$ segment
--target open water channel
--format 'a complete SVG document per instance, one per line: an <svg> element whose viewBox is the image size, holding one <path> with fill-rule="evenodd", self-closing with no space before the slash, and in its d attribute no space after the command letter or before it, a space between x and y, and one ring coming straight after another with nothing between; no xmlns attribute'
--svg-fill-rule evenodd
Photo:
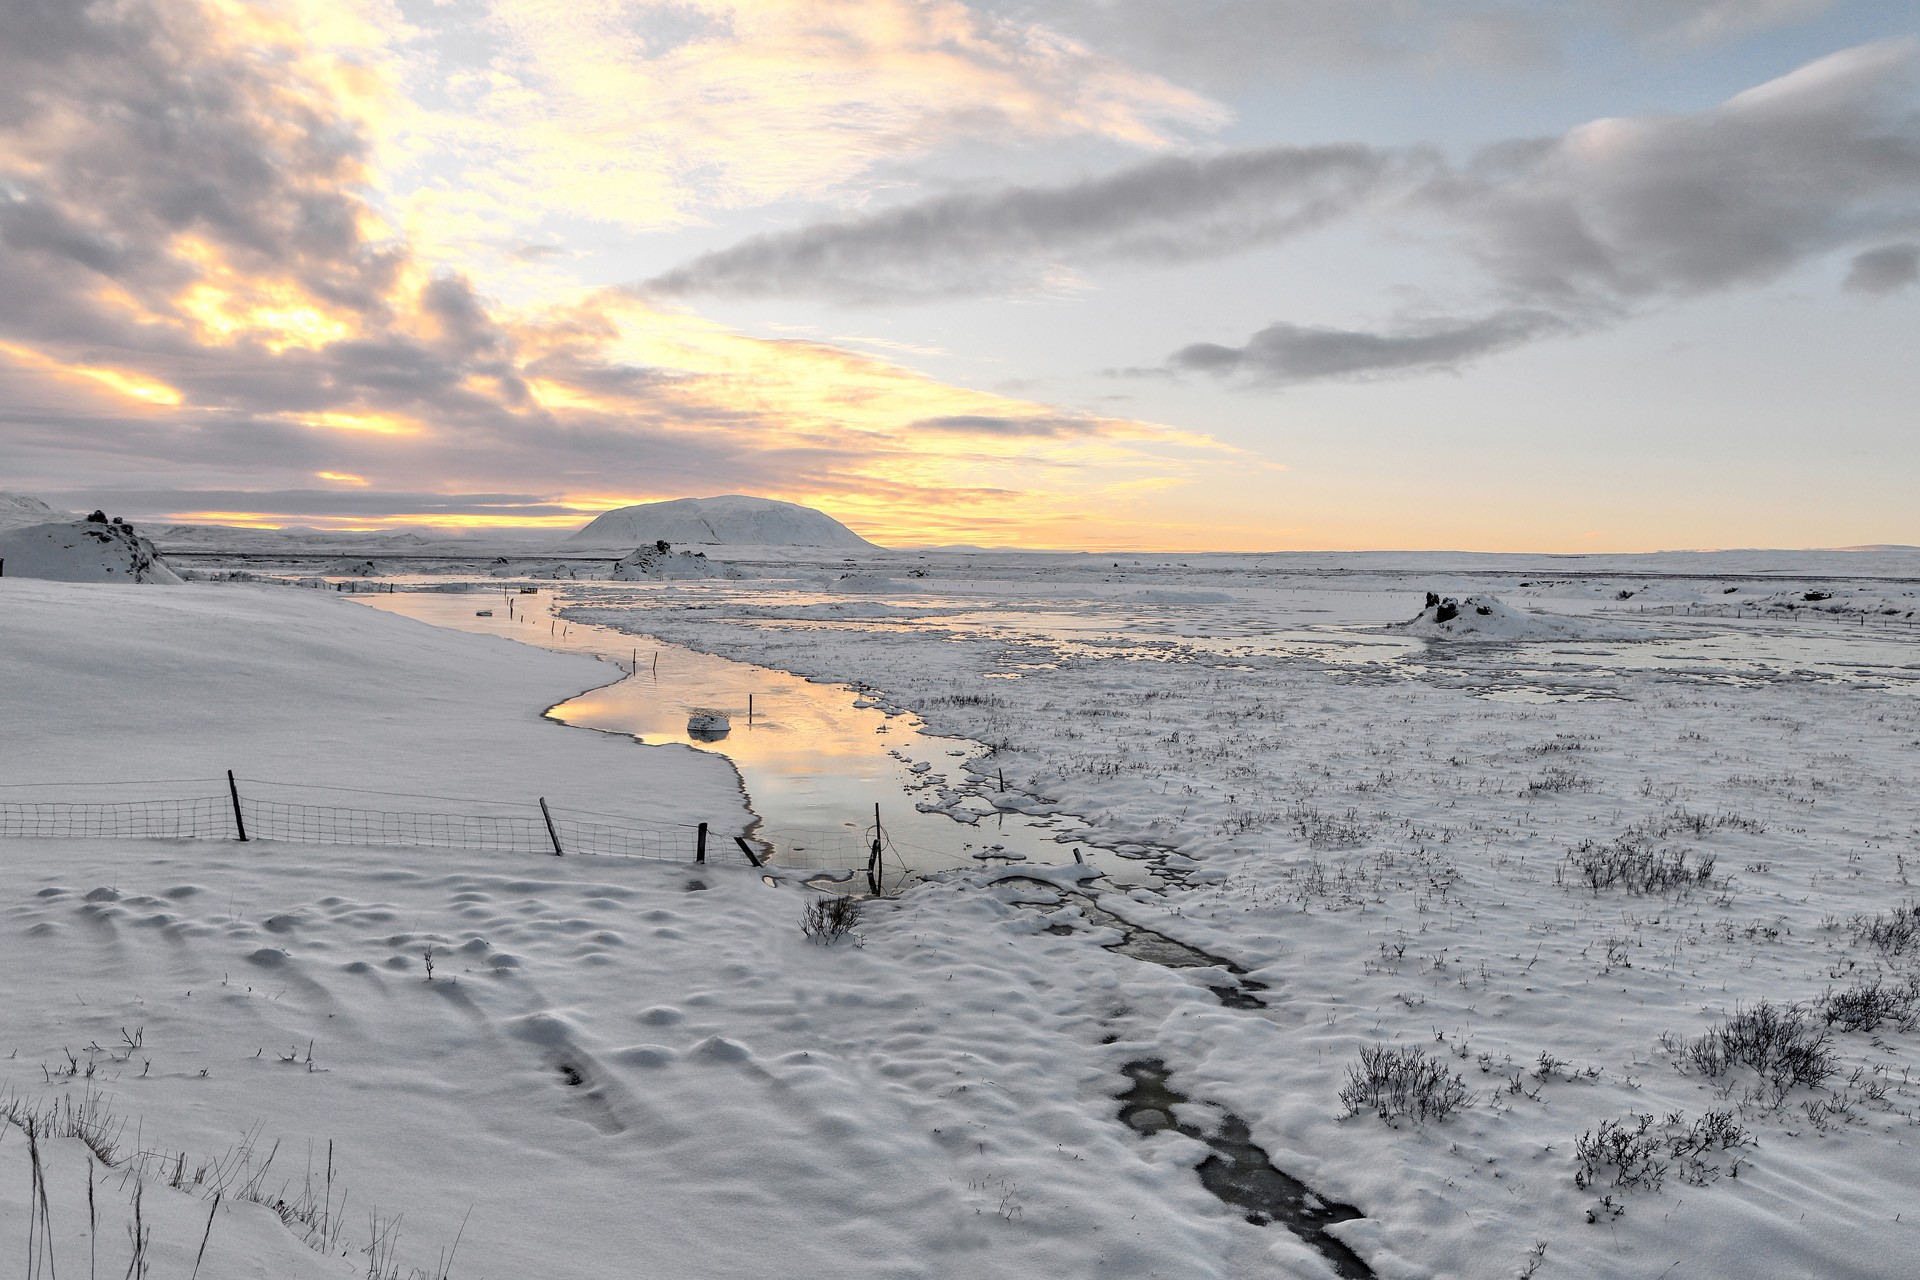
<svg viewBox="0 0 1920 1280"><path fill-rule="evenodd" d="M1029 816L996 807L996 783L967 783L965 764L986 754L977 743L931 735L912 715L890 713L847 686L814 683L794 675L603 627L556 619L550 589L527 595L514 584L469 592L406 590L350 597L361 603L449 629L498 636L545 648L592 655L619 667L625 675L550 708L546 714L569 725L631 736L644 744L679 743L724 757L734 766L759 826L750 834L781 862L799 866L863 867L878 811L888 872L949 869L1004 858L1038 864L1071 862L1075 852L1122 883L1150 879L1144 864L1060 835L1079 826L1071 817ZM915 798L945 783L974 790L958 817L918 809ZM732 724L723 737L689 731L691 715L722 712Z"/></svg>

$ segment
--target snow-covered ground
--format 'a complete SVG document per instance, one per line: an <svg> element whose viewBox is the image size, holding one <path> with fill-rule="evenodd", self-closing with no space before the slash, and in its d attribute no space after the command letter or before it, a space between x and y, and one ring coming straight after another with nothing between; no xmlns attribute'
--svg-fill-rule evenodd
<svg viewBox="0 0 1920 1280"><path fill-rule="evenodd" d="M214 1157L243 1140L299 1193L331 1140L353 1220L336 1247L365 1244L368 1212L406 1215L403 1254L424 1269L459 1236L452 1275L1326 1276L1321 1254L1202 1186L1206 1141L1118 1115L1130 1065L1164 1063L1192 1133L1245 1129L1276 1166L1365 1217L1329 1228L1382 1277L1906 1277L1919 1247L1913 1021L1897 1015L1920 954L1910 878L1920 851L1920 632L1894 619L1699 617L1718 596L1823 590L1824 561L1760 583L1764 557L1631 564L1555 581L1529 563L1289 562L892 553L846 567L771 557L751 580L565 587L582 617L811 676L848 681L992 752L924 775L924 796L1071 814L1100 844L1167 849L1168 891L1072 892L1077 873L963 873L868 906L855 944L812 945L797 926L810 892L739 870L598 859L203 842L8 841L14 886L1 938L20 980L1 996L17 1097L100 1094L144 1150ZM745 819L724 762L542 722L539 709L604 678L590 661L423 627L319 593L264 586L89 587L0 583L0 687L7 780L213 776L236 758L260 777L330 776L343 786L463 796L540 794L667 821ZM1819 1083L1777 1090L1747 1066L1709 1078L1685 1044L1762 1001L1807 1008L1836 1065ZM1347 1114L1339 1095L1363 1046L1411 1051L1460 1076L1472 1100L1444 1120ZM1398 633L1431 590L1584 621L1579 636L1463 643ZM254 1205L218 1212L202 1276L281 1275ZM86 1245L72 1143L54 1151L53 1222L63 1258ZM1576 1185L1580 1139L1611 1133L1651 1158ZM1866 1031L1816 1012L1874 978L1895 1016ZM1908 591L1906 553L1860 554L1860 599ZM1180 969L1112 952L1118 917L1210 953L1147 948ZM164 1217L189 1264L210 1200ZM26 1235L18 1190L0 1196L0 1250ZM126 1191L115 1190L111 1256L124 1269ZM1731 1146L1684 1141L1714 1111Z"/></svg>
<svg viewBox="0 0 1920 1280"><path fill-rule="evenodd" d="M889 615L822 617L820 595L739 585L626 594L578 589L576 615L823 678L863 681L940 729L995 746L965 772L1005 771L1020 804L1082 815L1089 838L1163 846L1186 888L1101 905L1235 962L1270 987L1266 1008L1190 1026L1190 1011L1130 1018L1135 1055L1162 1058L1188 1091L1232 1108L1282 1167L1369 1217L1338 1230L1383 1274L1513 1275L1545 1244L1539 1275L1903 1276L1920 1241L1906 1218L1920 1183L1913 1151L1913 1027L1831 1031L1835 1070L1818 1085L1774 1093L1746 1068L1709 1080L1687 1065L1684 1044L1759 1001L1805 1006L1880 980L1883 994L1912 989L1917 949L1875 946L1865 927L1902 920L1920 847L1920 631L1895 618L1688 619L1731 593L1778 598L1781 584L1748 582L1756 557L1689 562L1690 580L1626 573L1541 582L1529 574L1296 576L1102 565L977 558L914 582ZM1343 1117L1337 1096L1361 1045L1419 1049L1462 1074L1475 1104L1441 1124ZM1664 1187L1575 1184L1577 1141L1608 1122L1674 1133L1724 1108L1752 1139L1705 1172L1662 1147ZM1399 646L1428 584L1465 596L1492 586L1547 620L1495 599L1490 613L1511 635ZM1688 886L1593 887L1610 866L1690 866L1712 868ZM1883 597L1912 589L1912 580L1835 590L1834 598Z"/></svg>

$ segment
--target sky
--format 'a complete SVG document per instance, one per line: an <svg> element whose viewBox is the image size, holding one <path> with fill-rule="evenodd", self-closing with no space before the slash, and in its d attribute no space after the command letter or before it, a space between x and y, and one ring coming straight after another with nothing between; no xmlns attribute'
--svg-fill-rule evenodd
<svg viewBox="0 0 1920 1280"><path fill-rule="evenodd" d="M141 519L350 528L569 531L609 507L743 492L818 506L877 542L1170 550L1415 549L1590 551L1920 543L1920 16L1907 0L241 0L0 0L0 488Z"/></svg>

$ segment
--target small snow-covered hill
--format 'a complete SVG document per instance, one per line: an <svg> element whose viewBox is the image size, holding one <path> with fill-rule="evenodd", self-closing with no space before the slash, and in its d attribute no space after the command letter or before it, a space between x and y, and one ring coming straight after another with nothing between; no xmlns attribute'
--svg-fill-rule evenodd
<svg viewBox="0 0 1920 1280"><path fill-rule="evenodd" d="M607 576L616 581L677 580L694 580L718 578L737 578L743 575L730 566L708 559L702 554L681 551L662 553L654 546L646 546L636 550L617 562Z"/></svg>
<svg viewBox="0 0 1920 1280"><path fill-rule="evenodd" d="M792 503L740 494L705 498L690 498L635 505L603 513L567 540L571 543L630 548L663 540L671 543L831 547L851 549L874 549L873 545L824 512Z"/></svg>
<svg viewBox="0 0 1920 1280"><path fill-rule="evenodd" d="M93 519L43 523L0 529L0 575L77 582L122 582L179 584L182 580L146 539L139 536L130 524Z"/></svg>
<svg viewBox="0 0 1920 1280"><path fill-rule="evenodd" d="M1492 595L1455 597L1428 594L1426 607L1411 620L1386 628L1391 631L1428 638L1497 641L1636 639L1653 638L1653 632L1626 624L1518 610Z"/></svg>

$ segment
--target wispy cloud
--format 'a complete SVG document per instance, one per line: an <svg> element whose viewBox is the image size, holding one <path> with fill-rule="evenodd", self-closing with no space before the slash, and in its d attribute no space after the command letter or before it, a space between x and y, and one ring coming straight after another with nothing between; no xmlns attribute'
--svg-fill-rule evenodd
<svg viewBox="0 0 1920 1280"><path fill-rule="evenodd" d="M753 238L694 260L647 283L642 290L663 295L812 295L857 302L919 300L1037 286L1057 263L1115 259L1177 261L1217 256L1279 241L1412 189L1437 163L1419 150L1388 152L1357 145L1307 146L1271 146L1210 155L1158 157L1101 177L1055 186L1012 187L941 195L880 212Z"/></svg>
<svg viewBox="0 0 1920 1280"><path fill-rule="evenodd" d="M1872 295L1885 295L1901 291L1920 281L1920 244L1903 243L1883 246L1860 253L1853 258L1844 285L1851 291Z"/></svg>
<svg viewBox="0 0 1920 1280"><path fill-rule="evenodd" d="M854 302L911 302L1032 285L1047 269L1101 260L1176 261L1240 253L1364 211L1384 211L1402 231L1437 244L1479 269L1479 294L1466 319L1413 319L1371 332L1282 320L1239 345L1194 344L1177 353L1170 366L1279 382L1446 368L1540 337L1583 329L1676 299L1761 284L1809 261L1920 227L1920 118L1912 41L1888 41L1837 52L1699 113L1596 120L1557 137L1515 140L1485 148L1463 165L1446 166L1426 151L1339 147L1245 149L1201 157L1161 157L1076 183L941 195L878 212L754 238L702 256L649 282L653 293L800 294ZM1869 248L1856 259L1848 287L1868 293L1903 288L1914 265L1907 246Z"/></svg>
<svg viewBox="0 0 1920 1280"><path fill-rule="evenodd" d="M628 0L494 0L468 37L488 40L493 53L485 66L457 69L443 81L448 108L426 126L441 133L445 153L461 157L468 199L456 189L433 196L449 217L498 226L548 212L648 229L684 225L709 208L748 207L790 197L822 195L873 167L965 139L1024 140L1086 136L1154 147L1225 118L1218 104L1034 23L989 15L956 0L677 0L673 3L633 3Z"/></svg>
<svg viewBox="0 0 1920 1280"><path fill-rule="evenodd" d="M1173 369L1221 375L1240 375L1252 382L1274 384L1333 379L1354 379L1452 369L1483 356L1547 336L1566 333L1573 327L1560 316L1548 311L1517 309L1471 319L1441 318L1403 325L1381 333L1276 323L1256 332L1240 347L1195 343L1176 352L1169 362Z"/></svg>

